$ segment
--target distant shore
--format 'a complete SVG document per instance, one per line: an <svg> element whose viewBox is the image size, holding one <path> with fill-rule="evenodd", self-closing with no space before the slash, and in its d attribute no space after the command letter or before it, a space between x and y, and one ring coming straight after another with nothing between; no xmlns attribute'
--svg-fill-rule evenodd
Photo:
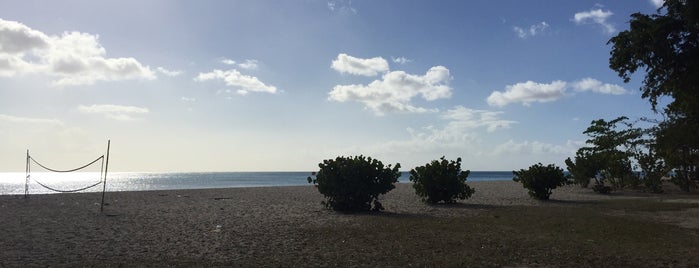
<svg viewBox="0 0 699 268"><path fill-rule="evenodd" d="M104 212L100 213L100 193L31 195L27 200L20 196L0 196L0 227L4 234L0 241L0 258L6 266L55 266L140 264L179 265L197 264L201 265L254 264L276 266L274 262L268 262L270 256L285 261L277 265L305 265L296 257L319 250L304 242L305 232L321 227L349 223L361 215L335 213L324 208L320 203L324 197L312 186L275 187L121 192L107 193ZM380 215L441 217L464 216L484 208L503 206L553 206L582 204L606 199L643 197L644 194L627 194L599 195L575 186L567 186L554 190L551 203L531 199L520 184L510 181L493 181L489 182L467 182L477 190L472 198L460 202L461 208L450 206L432 206L422 203L409 184L397 184L397 188L381 198L386 210Z"/></svg>

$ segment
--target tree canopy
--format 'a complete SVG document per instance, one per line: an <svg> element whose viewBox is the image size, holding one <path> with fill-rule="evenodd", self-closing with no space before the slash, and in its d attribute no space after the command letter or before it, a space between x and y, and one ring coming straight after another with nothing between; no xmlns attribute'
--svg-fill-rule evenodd
<svg viewBox="0 0 699 268"><path fill-rule="evenodd" d="M630 29L621 32L616 36L611 38L608 43L613 45L609 65L626 82L630 81L630 76L640 68L645 68L646 74L641 89L643 98L648 98L652 105L653 110L657 110L658 98L664 96L672 97L673 101L668 108L674 112L681 112L687 115L696 116L698 106L693 104L697 99L697 95L699 84L699 2L695 1L675 0L667 0L657 14L650 15L635 13L631 15ZM666 14L659 14L664 7Z"/></svg>
<svg viewBox="0 0 699 268"><path fill-rule="evenodd" d="M663 109L665 120L659 123L655 133L654 152L664 159L667 165L674 170L673 181L686 190L696 187L695 180L699 180L699 134L699 97L699 1L677 0L667 0L656 14L649 15L638 13L631 14L630 28L611 38L608 43L613 45L608 66L628 83L632 75L642 67L645 71L645 78L641 87L642 97L649 99L653 111L658 112L658 99L665 96L671 98L668 106Z"/></svg>

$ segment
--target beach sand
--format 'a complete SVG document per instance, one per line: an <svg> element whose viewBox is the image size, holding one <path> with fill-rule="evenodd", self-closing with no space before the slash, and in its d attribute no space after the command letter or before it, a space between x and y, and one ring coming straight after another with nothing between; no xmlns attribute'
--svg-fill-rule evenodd
<svg viewBox="0 0 699 268"><path fill-rule="evenodd" d="M351 223L364 214L342 214L327 210L320 203L324 198L313 186L242 188L129 192L107 192L104 213L100 212L100 193L33 195L26 199L22 196L0 196L0 259L3 266L88 266L153 265L200 266L241 264L245 266L268 266L311 265L313 253L319 250L305 240L306 233L317 227ZM409 184L398 184L396 189L381 198L387 215L427 215L439 217L466 215L494 206L543 206L574 205L597 200L615 198L640 198L645 194L598 195L576 186L565 186L554 191L551 202L543 202L531 199L520 184L510 181L468 182L477 191L470 199L460 202L462 210L447 206L430 206L421 202ZM699 218L699 214L692 214L689 218Z"/></svg>

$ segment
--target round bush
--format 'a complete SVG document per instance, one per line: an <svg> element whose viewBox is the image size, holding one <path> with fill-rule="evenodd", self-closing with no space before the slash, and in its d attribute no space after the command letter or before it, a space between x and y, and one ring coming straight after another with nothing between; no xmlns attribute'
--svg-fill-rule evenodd
<svg viewBox="0 0 699 268"><path fill-rule="evenodd" d="M360 155L352 157L338 157L335 159L328 159L319 164L319 171L314 178L308 176L308 182L312 183L316 186L320 193L324 195L326 199L323 204L327 207L337 211L365 211L372 210L379 211L384 209L378 200L378 196L386 193L395 188L394 184L401 175L399 171L400 165L398 162L392 169L390 164L386 168L381 161Z"/></svg>
<svg viewBox="0 0 699 268"><path fill-rule="evenodd" d="M524 188L527 188L530 196L542 200L548 200L552 192L552 190L560 186L564 185L567 179L562 169L552 164L544 166L540 163L530 166L527 170L523 169L519 171L513 171L514 177L512 181L521 182Z"/></svg>
<svg viewBox="0 0 699 268"><path fill-rule="evenodd" d="M424 166L420 166L415 168L410 171L410 179L413 183L413 187L423 202L434 203L442 202L447 203L455 203L457 198L462 200L470 197L476 191L465 183L470 172L469 170L461 171L461 158L457 158L457 161L448 161L443 157L439 160L434 160Z"/></svg>

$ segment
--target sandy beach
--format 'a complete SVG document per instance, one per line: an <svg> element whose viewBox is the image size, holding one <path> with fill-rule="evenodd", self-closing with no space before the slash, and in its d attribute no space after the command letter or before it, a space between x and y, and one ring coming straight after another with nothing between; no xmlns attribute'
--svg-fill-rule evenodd
<svg viewBox="0 0 699 268"><path fill-rule="evenodd" d="M306 266L314 264L314 252L321 250L307 241L307 235L316 228L341 224L351 225L367 217L376 217L376 214L340 214L325 209L320 203L324 199L313 186L242 188L107 193L104 212L100 213L100 193L33 195L26 199L22 196L0 196L0 259L3 267L32 266L119 266L123 265L190 266ZM461 202L459 206L429 206L421 202L409 184L400 184L381 199L386 210L380 214L396 216L425 215L439 218L475 214L490 207L509 206L574 206L597 200L616 198L641 198L653 196L639 193L606 195L594 194L591 190L569 185L555 190L550 203L531 199L521 185L510 181L491 182L468 182L476 191L472 198ZM699 211L685 212L678 215L666 215L666 222L690 228L698 228Z"/></svg>

